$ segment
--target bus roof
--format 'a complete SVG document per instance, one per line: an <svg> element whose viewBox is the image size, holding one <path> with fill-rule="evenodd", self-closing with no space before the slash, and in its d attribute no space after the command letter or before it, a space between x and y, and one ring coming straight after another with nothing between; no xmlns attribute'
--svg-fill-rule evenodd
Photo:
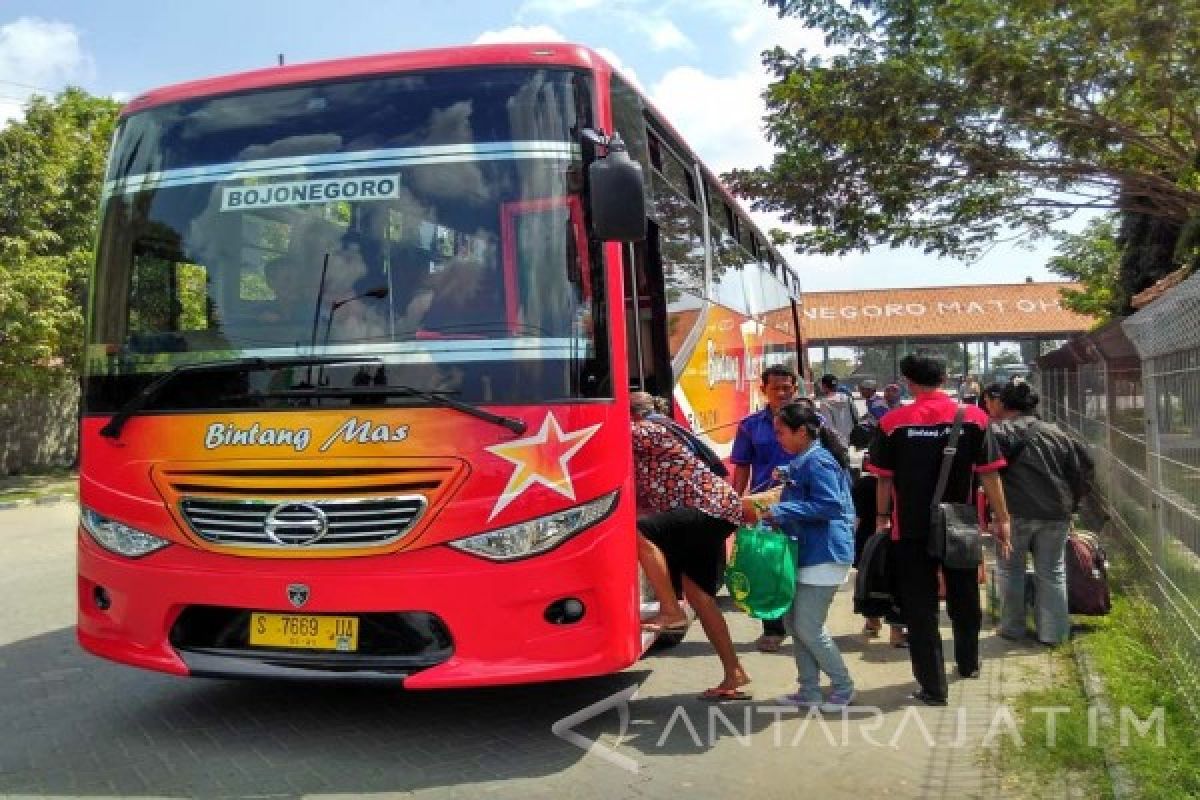
<svg viewBox="0 0 1200 800"><path fill-rule="evenodd" d="M137 96L122 108L123 116L165 104L250 90L368 75L480 65L548 64L611 71L611 67L602 56L584 46L560 42L472 45L365 56L272 67L191 81L153 89Z"/></svg>

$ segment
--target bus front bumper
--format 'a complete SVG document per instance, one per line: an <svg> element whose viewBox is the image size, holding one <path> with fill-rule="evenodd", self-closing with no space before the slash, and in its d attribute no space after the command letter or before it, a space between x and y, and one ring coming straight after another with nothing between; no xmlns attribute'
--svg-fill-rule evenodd
<svg viewBox="0 0 1200 800"><path fill-rule="evenodd" d="M125 559L103 550L81 529L78 554L78 640L88 652L118 662L171 674L234 677L369 679L401 681L406 688L443 688L522 683L576 678L616 672L637 660L643 645L638 623L638 588L632 540L611 529L609 520L551 552L522 561L498 565L440 546L388 555L338 559L270 559L223 556L175 545L141 559ZM251 611L307 615L351 615L360 620L360 640L368 628L388 631L373 652L344 653L254 647L245 643ZM547 609L566 598L582 602L584 615L570 624L548 619ZM308 600L298 609L289 598L289 587L303 586Z"/></svg>

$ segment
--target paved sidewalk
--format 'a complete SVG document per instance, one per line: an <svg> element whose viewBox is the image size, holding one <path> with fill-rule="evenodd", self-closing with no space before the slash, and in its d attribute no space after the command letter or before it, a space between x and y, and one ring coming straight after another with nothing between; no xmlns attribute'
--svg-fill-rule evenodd
<svg viewBox="0 0 1200 800"><path fill-rule="evenodd" d="M1007 785L986 751L1013 734L1007 704L1018 694L1055 680L1054 660L1047 649L1035 644L1013 643L995 636L986 618L981 643L983 666L980 679L958 679L951 662L949 707L935 708L912 704L906 697L914 688L907 650L890 647L885 635L869 641L860 632L863 620L852 612L852 587L848 583L836 597L828 622L859 689L854 709L844 716L808 715L775 706L774 698L794 690L795 671L790 640L778 654L755 653L752 646L760 624L733 610L726 614L753 682L753 702L709 705L694 696L719 677L718 663L697 625L682 644L647 660L652 669L631 705L631 719L625 739L605 733L600 741L638 762L640 776L660 789L645 794L656 797L664 786L676 786L692 797L794 798L799 794L833 798L914 797L965 800L969 798L1032 797L1030 788ZM1043 787L1040 797L1076 797L1065 781ZM948 622L943 615L943 636L947 651L952 652Z"/></svg>

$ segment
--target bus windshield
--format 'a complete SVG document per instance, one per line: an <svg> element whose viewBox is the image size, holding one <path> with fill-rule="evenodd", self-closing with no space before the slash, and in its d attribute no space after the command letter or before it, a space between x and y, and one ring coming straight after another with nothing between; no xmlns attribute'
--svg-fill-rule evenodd
<svg viewBox="0 0 1200 800"><path fill-rule="evenodd" d="M178 381L154 400L154 410L411 404L418 395L402 392L340 393L338 388L404 386L473 403L532 403L611 395L601 248L585 234L579 130L591 125L591 88L587 73L563 69L479 68L374 77L262 90L159 106L128 116L118 129L105 186L99 247L89 318L85 410L110 414L160 376L182 365L239 359L323 359L320 367L204 373ZM309 399L296 399L305 387L314 390ZM370 366L350 359L371 356Z"/></svg>

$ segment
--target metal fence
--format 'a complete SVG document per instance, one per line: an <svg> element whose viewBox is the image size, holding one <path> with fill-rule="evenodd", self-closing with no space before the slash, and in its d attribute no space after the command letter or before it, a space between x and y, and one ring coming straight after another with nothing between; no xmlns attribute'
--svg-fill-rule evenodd
<svg viewBox="0 0 1200 800"><path fill-rule="evenodd" d="M1200 273L1134 316L1074 339L1055 352L1041 358L1034 379L1040 386L1043 416L1090 442L1097 466L1097 497L1111 521L1107 529L1131 588L1157 609L1153 634L1196 713L1200 689Z"/></svg>

